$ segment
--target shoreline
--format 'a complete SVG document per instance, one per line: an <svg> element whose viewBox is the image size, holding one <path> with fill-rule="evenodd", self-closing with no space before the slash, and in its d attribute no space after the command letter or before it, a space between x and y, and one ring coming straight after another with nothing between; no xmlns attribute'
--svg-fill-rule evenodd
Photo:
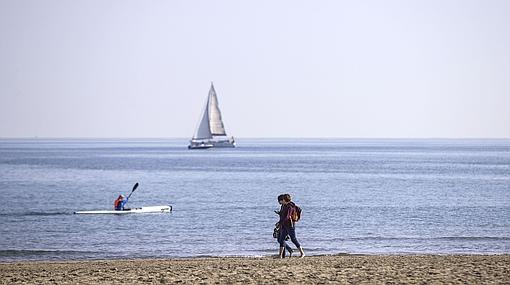
<svg viewBox="0 0 510 285"><path fill-rule="evenodd" d="M481 255L477 254L441 255L437 254L419 255L357 255L342 254L336 255L307 256L302 259L295 257L283 260L272 257L213 257L137 259L42 261L28 261L0 263L0 284L25 283L87 284L94 283L108 284L119 283L156 283L160 284L181 282L188 283L317 283L323 282L362 283L386 283L391 282L412 284L433 282L466 284L503 283L510 284L510 254Z"/></svg>
<svg viewBox="0 0 510 285"><path fill-rule="evenodd" d="M29 263L61 263L84 262L90 262L103 261L107 262L124 261L149 261L162 260L167 261L190 260L213 259L277 259L277 254L270 254L268 255L227 255L223 256L219 255L208 255L186 256L154 256L132 257L100 257L96 258L92 257L80 258L57 258L43 259L9 260L0 260L0 265L18 263L22 264ZM391 257L393 256L406 257L449 256L510 256L510 252L496 253L489 253L485 252L477 253L345 253L339 252L341 253L323 254L306 254L306 258L351 257L356 257L360 256L365 257ZM294 253L293 257L290 259L299 259L299 254Z"/></svg>

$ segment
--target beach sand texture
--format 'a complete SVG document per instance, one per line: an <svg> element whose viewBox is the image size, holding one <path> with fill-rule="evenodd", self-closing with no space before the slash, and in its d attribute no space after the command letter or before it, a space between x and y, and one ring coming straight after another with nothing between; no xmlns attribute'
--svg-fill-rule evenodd
<svg viewBox="0 0 510 285"><path fill-rule="evenodd" d="M0 263L0 276L1 284L17 284L21 283L40 284L119 284L123 283L136 284L173 284L177 283L210 284L245 283L272 284L276 283L289 284L322 284L326 283L375 284L387 283L410 284L452 283L457 284L510 284L510 255L449 255L367 256L340 255L336 256L317 256L279 260L271 257L255 258L217 258L122 260L51 262Z"/></svg>

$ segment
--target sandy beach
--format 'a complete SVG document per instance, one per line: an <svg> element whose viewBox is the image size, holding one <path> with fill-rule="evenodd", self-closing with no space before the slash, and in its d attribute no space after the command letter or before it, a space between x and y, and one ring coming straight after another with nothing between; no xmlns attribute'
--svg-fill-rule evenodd
<svg viewBox="0 0 510 285"><path fill-rule="evenodd" d="M154 284L181 283L221 284L230 283L258 283L269 284L273 283L294 284L298 283L309 284L338 283L394 283L417 284L444 283L467 284L510 284L510 255L469 255L373 256L340 255L336 256L318 256L280 260L271 257L255 258L217 258L121 260L49 262L0 263L0 276L1 284L35 283L40 284L115 284L126 283L137 284L150 283Z"/></svg>

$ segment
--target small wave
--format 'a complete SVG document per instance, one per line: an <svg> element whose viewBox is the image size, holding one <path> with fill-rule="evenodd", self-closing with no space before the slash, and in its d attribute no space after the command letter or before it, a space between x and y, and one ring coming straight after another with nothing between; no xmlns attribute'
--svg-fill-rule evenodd
<svg viewBox="0 0 510 285"><path fill-rule="evenodd" d="M30 211L32 212L27 212L15 213L17 212L11 213L1 213L0 216L44 216L52 216L65 215L69 215L73 213L71 212L60 212L62 211L56 212L46 212Z"/></svg>
<svg viewBox="0 0 510 285"><path fill-rule="evenodd" d="M98 252L83 251L61 250L0 250L0 257L19 257L42 256L65 256L76 255L93 254Z"/></svg>
<svg viewBox="0 0 510 285"><path fill-rule="evenodd" d="M442 237L434 238L432 239L447 240L463 240L474 241L478 240L483 241L487 240L488 241L510 241L510 237L495 237L485 236L487 237L473 236L457 237L451 236L453 237Z"/></svg>
<svg viewBox="0 0 510 285"><path fill-rule="evenodd" d="M257 249L253 249L245 250L247 252L266 253L277 253L279 247L276 243L274 248ZM319 247L314 248L306 247L305 246L305 251L308 252L327 252L331 250L331 249ZM298 252L294 245L291 245L291 248L295 251L293 252Z"/></svg>
<svg viewBox="0 0 510 285"><path fill-rule="evenodd" d="M482 236L461 236L457 237L453 236L435 237L389 237L373 236L371 237L360 237L340 239L337 240L345 241L349 240L356 241L363 241L367 240L374 241L372 240L380 241L403 240L441 240L454 241L458 240L473 241L510 241L510 237L504 237Z"/></svg>

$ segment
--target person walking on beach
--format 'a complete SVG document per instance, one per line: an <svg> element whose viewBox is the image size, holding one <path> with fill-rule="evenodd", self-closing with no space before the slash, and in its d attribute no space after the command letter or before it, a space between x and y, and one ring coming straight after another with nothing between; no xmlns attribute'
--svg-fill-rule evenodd
<svg viewBox="0 0 510 285"><path fill-rule="evenodd" d="M284 257L285 257L287 251L289 254L289 258L293 257L292 256L293 250L285 241L288 240L288 236L284 236L284 249L282 255ZM279 215L281 221L282 217L281 214L282 216L283 202L284 204L283 199L284 194L282 194L278 196L278 202L280 205L280 209L279 211L275 211L275 213ZM281 226L280 221L275 224L275 229L276 237L274 233L274 237L277 238L278 243L279 241L279 235L281 231Z"/></svg>
<svg viewBox="0 0 510 285"><path fill-rule="evenodd" d="M290 194L283 194L283 204L282 208L280 212L280 234L278 240L280 244L279 255L280 259L284 257L283 254L285 247L285 237L288 235L295 246L299 249L301 258L305 256L304 251L296 237L295 230L295 225L296 217L298 213L298 208L292 200Z"/></svg>

